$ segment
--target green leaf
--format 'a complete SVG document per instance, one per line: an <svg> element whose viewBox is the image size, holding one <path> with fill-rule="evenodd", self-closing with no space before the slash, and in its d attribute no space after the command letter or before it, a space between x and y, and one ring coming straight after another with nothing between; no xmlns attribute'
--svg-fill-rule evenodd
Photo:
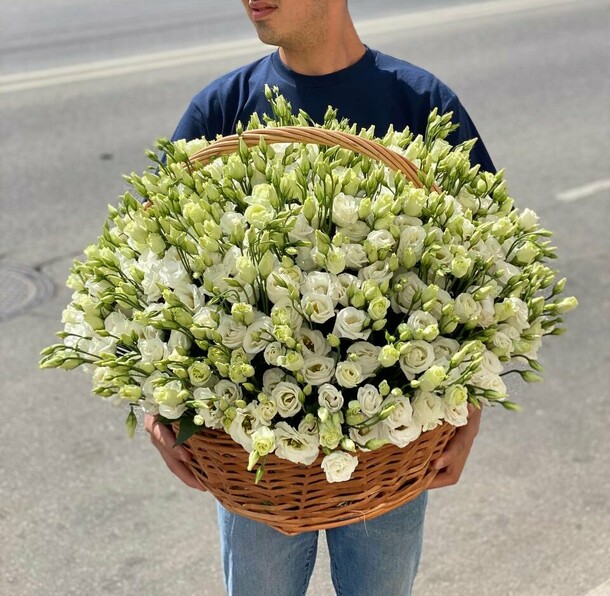
<svg viewBox="0 0 610 596"><path fill-rule="evenodd" d="M180 420L179 432L174 446L179 446L185 442L198 431L201 427L195 424L193 418L184 418Z"/></svg>

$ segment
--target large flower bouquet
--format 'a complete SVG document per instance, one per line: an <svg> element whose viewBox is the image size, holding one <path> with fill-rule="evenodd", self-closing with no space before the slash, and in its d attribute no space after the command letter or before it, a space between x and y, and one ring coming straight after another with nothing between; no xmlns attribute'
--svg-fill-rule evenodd
<svg viewBox="0 0 610 596"><path fill-rule="evenodd" d="M92 373L94 394L129 405L128 427L134 431L136 406L181 425L181 441L201 427L224 430L249 453L249 465L260 479L268 453L301 464L312 464L323 451L322 466L329 482L348 480L358 463L358 452L392 444L402 448L445 421L457 427L467 422L468 405L500 404L512 410L503 377L514 371L526 381L540 381L537 353L543 336L561 334L562 314L577 304L574 298L559 299L565 284L547 264L556 254L534 212L515 208L501 173L482 172L468 161L475 140L453 147L445 140L453 128L450 115L431 114L425 136L390 129L381 139L365 129L358 134L406 156L419 170L419 184L369 157L341 148L299 143L240 145L237 151L201 165L196 154L209 145L208 140L158 144L166 159L150 154L155 166L143 175L126 178L142 201L128 191L110 212L100 240L85 250L86 259L74 263L67 285L75 291L63 315L62 342L43 351L42 367L85 368ZM294 115L284 97L268 92L273 112L265 126L314 126L305 113ZM321 128L357 133L330 108ZM261 121L253 115L245 130L261 129Z"/></svg>

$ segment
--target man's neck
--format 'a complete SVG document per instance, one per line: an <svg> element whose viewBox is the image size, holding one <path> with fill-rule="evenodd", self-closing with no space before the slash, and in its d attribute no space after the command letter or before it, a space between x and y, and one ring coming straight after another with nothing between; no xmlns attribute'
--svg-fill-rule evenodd
<svg viewBox="0 0 610 596"><path fill-rule="evenodd" d="M329 74L346 68L358 62L363 56L366 50L350 20L334 34L328 35L326 41L307 48L298 48L280 47L279 52L282 62L292 70L298 73L312 76Z"/></svg>

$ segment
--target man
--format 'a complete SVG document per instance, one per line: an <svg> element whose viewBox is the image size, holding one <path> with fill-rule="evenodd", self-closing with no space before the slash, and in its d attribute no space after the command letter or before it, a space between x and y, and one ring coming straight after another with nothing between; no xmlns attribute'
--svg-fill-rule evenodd
<svg viewBox="0 0 610 596"><path fill-rule="evenodd" d="M194 98L174 133L174 140L234 134L237 121L246 122L251 114L269 112L269 105L264 95L264 85L277 86L295 110L302 109L320 123L328 105L338 108L338 118L346 118L362 127L374 125L381 136L391 123L398 131L407 126L415 133L423 133L429 112L436 106L441 113L452 111L459 128L448 140L455 143L478 136L477 131L453 92L432 75L414 66L370 49L361 42L350 17L346 0L241 0L262 42L280 47L277 52L228 74L213 82ZM327 531L332 577L337 594L347 596L402 596L410 594L420 557L426 493L412 502L376 519ZM287 537L264 525L228 512L219 506L218 511L226 587L233 596L289 596L305 594L315 560L318 533L310 532L294 537ZM439 472L431 488L454 485L459 479L479 427L481 412L472 408L467 426L460 427L437 463ZM147 415L146 428L170 470L190 487L201 488L183 462L189 458L182 447L173 447L175 438L169 429ZM472 160L492 172L494 167L484 146L479 141L471 154Z"/></svg>

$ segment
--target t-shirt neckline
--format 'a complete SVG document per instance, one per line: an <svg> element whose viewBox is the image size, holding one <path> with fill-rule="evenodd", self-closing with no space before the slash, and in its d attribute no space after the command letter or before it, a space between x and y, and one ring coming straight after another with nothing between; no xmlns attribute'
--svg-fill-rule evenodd
<svg viewBox="0 0 610 596"><path fill-rule="evenodd" d="M365 45L365 53L357 62L345 68L335 72L323 75L307 75L295 72L282 62L278 49L271 55L271 59L273 67L280 77L290 84L295 86L304 87L324 87L346 82L357 78L366 71L375 60L374 51Z"/></svg>

